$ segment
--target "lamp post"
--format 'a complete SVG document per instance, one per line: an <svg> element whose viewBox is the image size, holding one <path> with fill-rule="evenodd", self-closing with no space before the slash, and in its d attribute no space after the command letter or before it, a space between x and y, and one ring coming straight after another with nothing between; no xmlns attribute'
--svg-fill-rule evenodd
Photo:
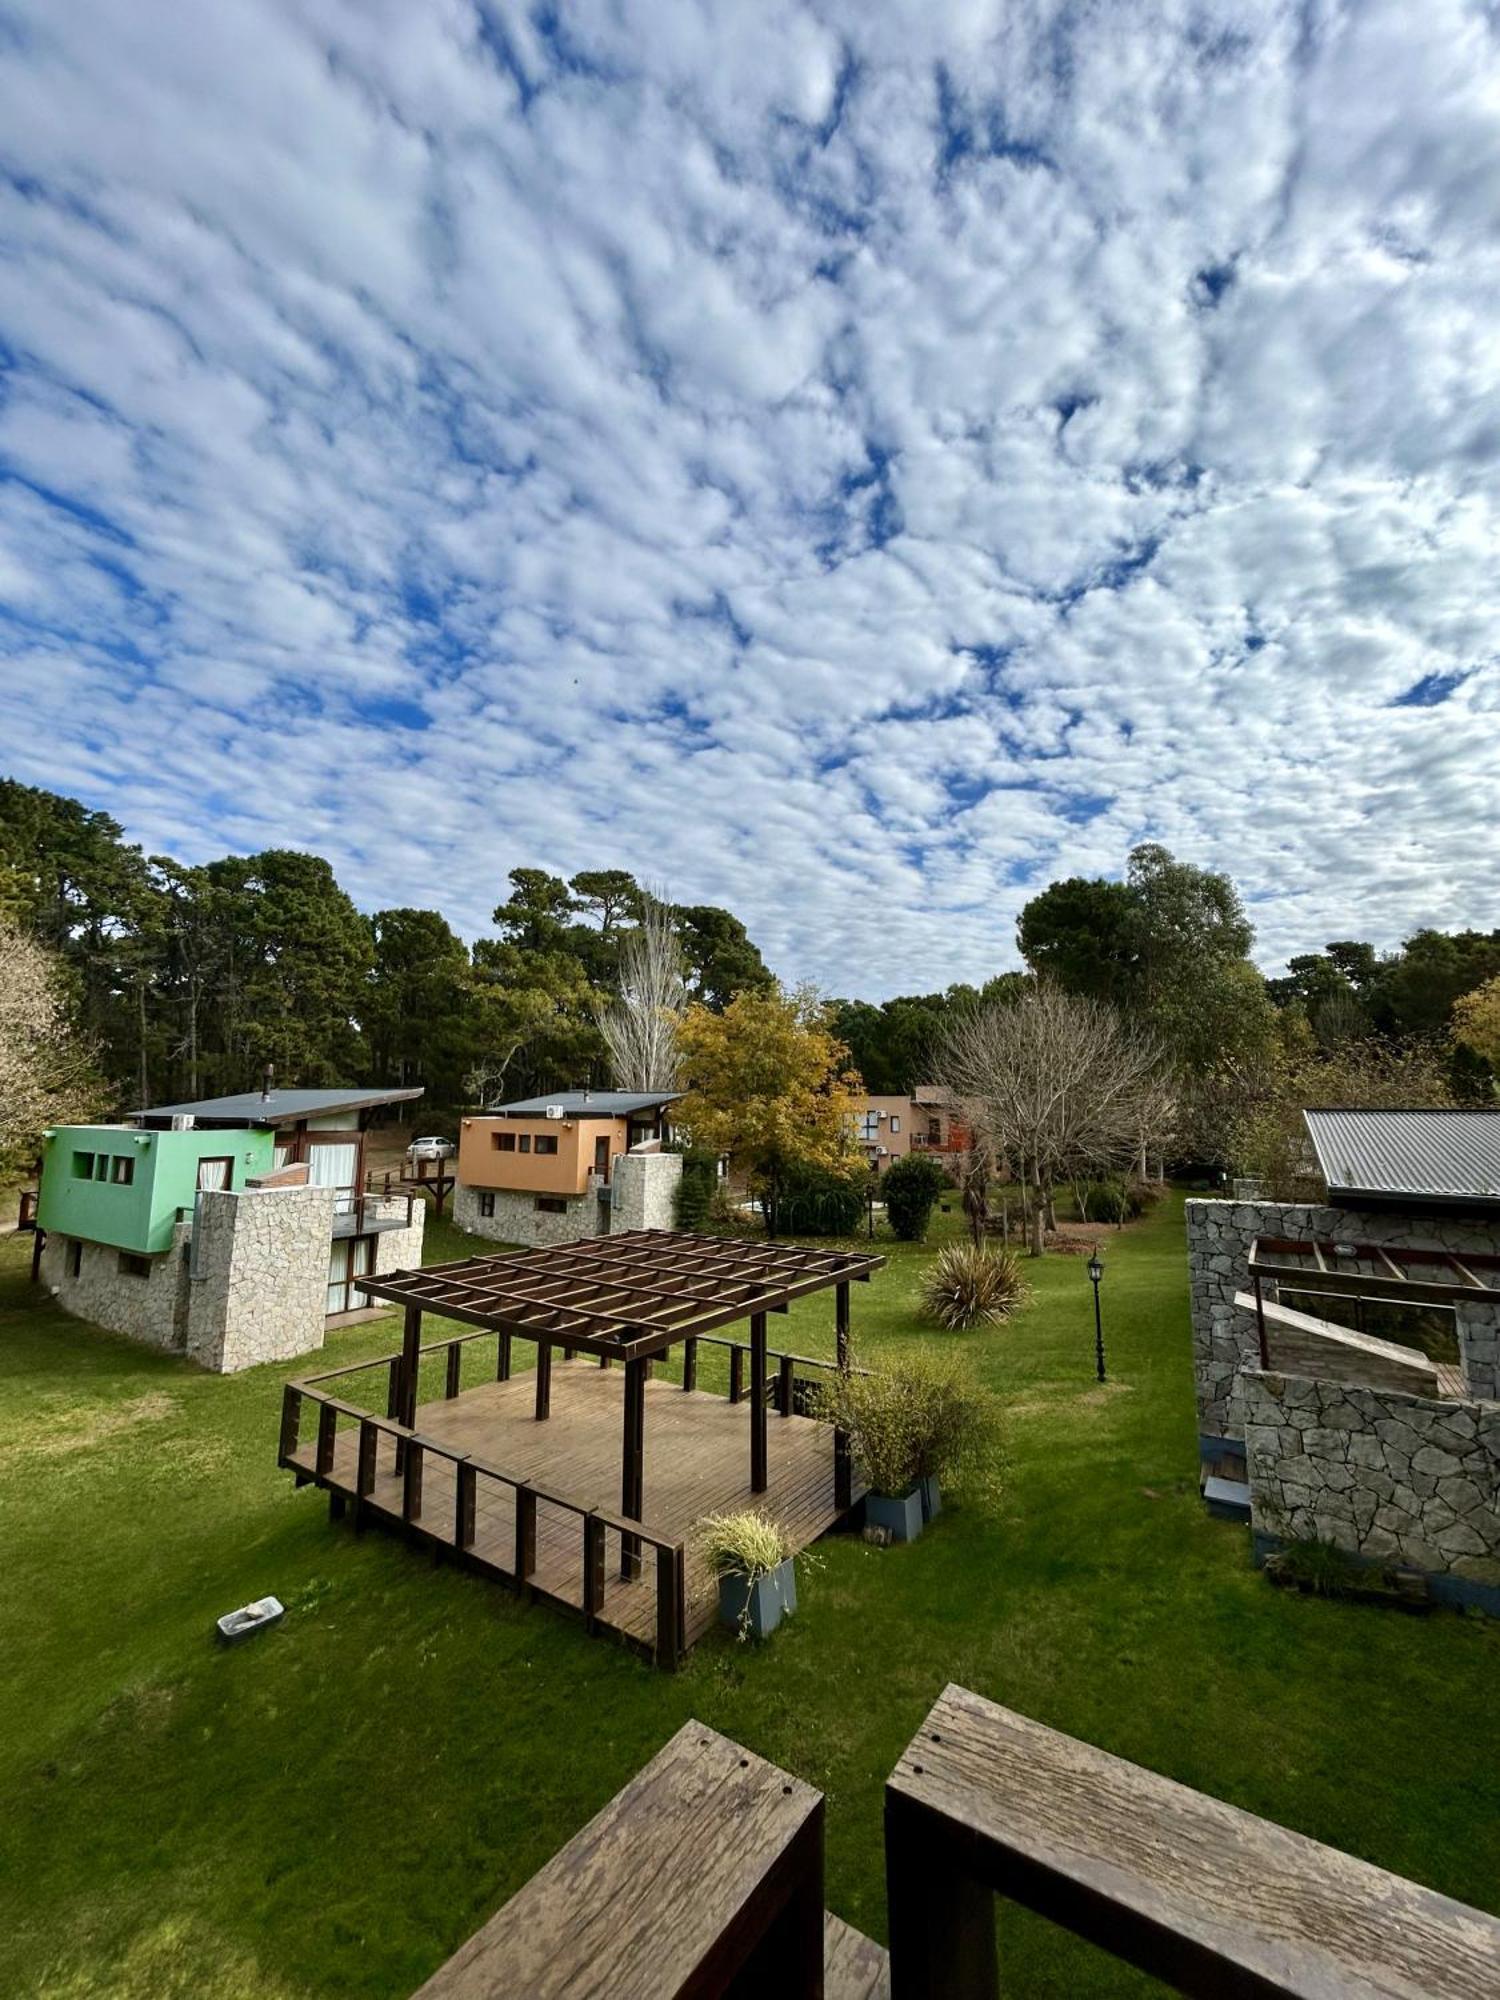
<svg viewBox="0 0 1500 2000"><path fill-rule="evenodd" d="M1103 1264L1096 1251L1090 1258L1087 1267L1088 1275L1093 1287L1096 1339L1096 1368L1098 1381L1102 1383L1106 1380L1105 1360L1100 1301L1100 1285L1103 1274Z"/></svg>

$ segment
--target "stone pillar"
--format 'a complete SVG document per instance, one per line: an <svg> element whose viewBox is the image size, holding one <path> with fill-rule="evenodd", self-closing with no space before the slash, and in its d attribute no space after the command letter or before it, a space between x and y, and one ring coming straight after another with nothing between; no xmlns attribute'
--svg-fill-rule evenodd
<svg viewBox="0 0 1500 2000"><path fill-rule="evenodd" d="M612 1233L637 1230L669 1230L675 1227L675 1196L684 1168L681 1154L645 1150L628 1152L615 1160L612 1171L613 1200L610 1225Z"/></svg>
<svg viewBox="0 0 1500 2000"><path fill-rule="evenodd" d="M186 1352L203 1366L217 1372L233 1372L257 1364L315 1351L323 1345L327 1286L335 1203L334 1189L311 1187L202 1193L198 1203L190 1265Z"/></svg>

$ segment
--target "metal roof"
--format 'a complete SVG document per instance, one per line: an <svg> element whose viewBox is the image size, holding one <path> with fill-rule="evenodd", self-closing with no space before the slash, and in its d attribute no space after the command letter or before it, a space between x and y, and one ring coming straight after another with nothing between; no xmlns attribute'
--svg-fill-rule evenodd
<svg viewBox="0 0 1500 2000"><path fill-rule="evenodd" d="M139 1118L158 1120L188 1114L200 1120L271 1126L289 1121L411 1100L423 1096L423 1087L361 1091L347 1088L329 1089L274 1089L268 1093L253 1091L203 1100L152 1106L133 1114Z"/></svg>
<svg viewBox="0 0 1500 2000"><path fill-rule="evenodd" d="M561 1106L567 1116L621 1117L675 1101L683 1093L670 1091L638 1092L573 1090L552 1093L490 1106L488 1115L544 1116L549 1106Z"/></svg>
<svg viewBox="0 0 1500 2000"><path fill-rule="evenodd" d="M1500 1110L1389 1109L1316 1108L1304 1111L1305 1123L1331 1197L1356 1197L1381 1202L1405 1201L1500 1209Z"/></svg>

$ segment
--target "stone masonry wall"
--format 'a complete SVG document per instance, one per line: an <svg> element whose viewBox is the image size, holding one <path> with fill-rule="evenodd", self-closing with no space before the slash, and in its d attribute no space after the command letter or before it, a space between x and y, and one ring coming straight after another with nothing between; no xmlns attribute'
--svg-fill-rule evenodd
<svg viewBox="0 0 1500 2000"><path fill-rule="evenodd" d="M1393 1247L1422 1247L1493 1254L1500 1247L1494 1226L1458 1218L1409 1216L1397 1210L1355 1210L1325 1205L1235 1201L1191 1200L1186 1206L1195 1380L1200 1434L1210 1437L1239 1437L1243 1432L1235 1381L1240 1368L1259 1365L1253 1318L1235 1310L1235 1294L1247 1289L1250 1245L1258 1234L1296 1240L1358 1240ZM1481 1303L1461 1306L1455 1316L1466 1387L1471 1395L1489 1399L1500 1397L1500 1309Z"/></svg>
<svg viewBox="0 0 1500 2000"><path fill-rule="evenodd" d="M377 1232L374 1239L373 1275L416 1268L421 1266L426 1214L425 1199L416 1199L412 1206L412 1221L409 1226Z"/></svg>
<svg viewBox="0 0 1500 2000"><path fill-rule="evenodd" d="M121 1253L114 1247L50 1233L42 1251L40 1276L60 1307L71 1315L140 1342L163 1349L180 1351L185 1345L188 1283L185 1248L191 1230L181 1223L175 1227L171 1249L147 1258L148 1275L141 1277L121 1270ZM81 1266L76 1279L69 1274L70 1253L77 1239Z"/></svg>
<svg viewBox="0 0 1500 2000"><path fill-rule="evenodd" d="M628 1152L613 1163L613 1205L610 1212L610 1233L638 1230L671 1230L675 1225L674 1211L675 1195L683 1174L682 1155L659 1152Z"/></svg>
<svg viewBox="0 0 1500 2000"><path fill-rule="evenodd" d="M1410 1566L1467 1587L1473 1597L1500 1610L1500 1405L1475 1401L1442 1402L1247 1369L1240 1380L1254 1531L1273 1540L1318 1539L1363 1559Z"/></svg>
<svg viewBox="0 0 1500 2000"><path fill-rule="evenodd" d="M536 1210L534 1194L494 1189L494 1214L487 1217L480 1214L480 1195L486 1191L460 1185L454 1191L454 1222L460 1229L501 1243L534 1247L562 1244L601 1233L601 1216L608 1213L593 1193L569 1198L564 1213Z"/></svg>
<svg viewBox="0 0 1500 2000"><path fill-rule="evenodd" d="M314 1351L323 1345L327 1280L335 1198L333 1189L310 1186L242 1192L205 1192L199 1197L188 1299L187 1352L203 1366L217 1372L229 1372Z"/></svg>

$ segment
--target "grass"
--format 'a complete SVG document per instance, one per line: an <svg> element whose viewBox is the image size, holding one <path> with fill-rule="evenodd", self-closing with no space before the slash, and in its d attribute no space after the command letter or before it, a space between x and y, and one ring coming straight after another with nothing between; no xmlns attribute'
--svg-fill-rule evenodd
<svg viewBox="0 0 1500 2000"><path fill-rule="evenodd" d="M358 1540L274 1467L282 1364L218 1379L63 1318L29 1289L26 1239L0 1239L0 1686L0 1989L9 1994L164 1996L406 1995L690 1716L698 1716L827 1791L829 1905L865 1930L884 1935L880 1810L882 1781L942 1685L951 1679L1097 1744L1471 1901L1495 1907L1500 1876L1500 1626L1444 1613L1422 1620L1273 1589L1251 1569L1246 1531L1208 1518L1198 1502L1180 1200L1125 1233L1101 1230L1110 1383L1093 1383L1090 1287L1077 1257L1027 1265L1037 1297L1009 1326L956 1336L922 1331L913 1309L925 1252L891 1243L889 1268L853 1298L856 1335L867 1360L918 1338L960 1345L1008 1407L1008 1479L999 1497L953 1505L916 1545L883 1551L835 1537L799 1585L801 1609L765 1649L705 1641L676 1677L374 1532ZM1069 1996L1154 1990L1040 1922L1002 1912L1002 1961L1016 1991ZM210 1642L215 1615L272 1590L290 1607L279 1629L228 1652ZM772 1332L804 1352L832 1352L832 1302L806 1299ZM331 1362L390 1350L393 1321L336 1335ZM428 1256L459 1255L467 1239L434 1229Z"/></svg>

